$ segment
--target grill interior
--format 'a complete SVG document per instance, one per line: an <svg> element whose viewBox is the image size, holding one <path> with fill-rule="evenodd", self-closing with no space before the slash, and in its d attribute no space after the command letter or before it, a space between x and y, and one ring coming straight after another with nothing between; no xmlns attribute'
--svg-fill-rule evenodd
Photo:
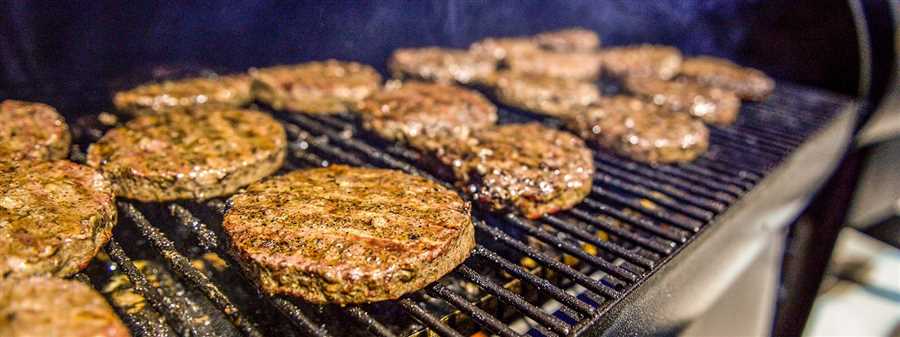
<svg viewBox="0 0 900 337"><path fill-rule="evenodd" d="M649 166L607 152L593 151L597 170L591 195L575 208L531 221L514 214L475 212L477 246L469 259L452 273L423 290L395 301L358 306L312 305L288 298L264 296L252 283L243 278L238 264L231 258L220 221L227 205L224 199L157 204L118 201L120 223L104 253L77 277L94 285L118 304L129 298L144 309L117 305L118 312L138 336L184 335L199 336L338 336L351 335L402 336L537 335L555 336L578 335L591 328L588 323L611 308L707 228L807 139L850 102L842 96L781 82L767 102L744 104L737 123L727 128L711 126L710 150L690 164ZM415 164L416 152L369 136L349 115L317 117L269 111L284 123L290 142L288 159L282 171L340 163L391 168L436 179ZM91 113L71 122L77 145L71 159L84 162L84 149L108 129ZM558 128L558 121L500 106L501 124L538 120ZM129 296L117 291L126 282Z"/></svg>

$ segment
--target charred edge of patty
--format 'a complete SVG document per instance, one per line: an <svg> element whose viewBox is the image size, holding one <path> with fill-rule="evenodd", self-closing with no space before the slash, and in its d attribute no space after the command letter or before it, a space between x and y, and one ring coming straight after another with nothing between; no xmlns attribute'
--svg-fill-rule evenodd
<svg viewBox="0 0 900 337"><path fill-rule="evenodd" d="M562 210L570 209L578 204L590 194L592 186L592 179L588 179L578 188L565 188L551 198L543 200L532 195L525 195L512 198L495 197L489 193L484 193L485 184L483 182L483 176L473 169L468 174L468 179L458 181L459 187L468 191L473 191L472 194L481 207L493 211L507 212L517 211L529 219L538 219L545 214L552 214Z"/></svg>
<svg viewBox="0 0 900 337"><path fill-rule="evenodd" d="M259 180L277 171L282 165L285 159L288 147L284 145L252 162L245 162L241 165L201 172L197 177L191 177L170 172L139 172L126 167L121 167L115 170L111 170L103 166L97 168L112 182L115 195L144 202L172 201L182 199L206 199L231 194L235 192L242 187ZM211 184L202 182L203 175L220 175L224 175Z"/></svg>
<svg viewBox="0 0 900 337"><path fill-rule="evenodd" d="M154 83L144 84L131 89L114 93L113 104L118 112L130 116L165 112L170 110L204 108L237 108L251 103L253 99L250 90L250 78L240 78L244 75L236 74L232 75L225 75L214 78L201 77ZM224 100L217 97L208 97L204 91L182 97L170 97L178 102L166 103L159 102L159 98L167 95L163 92L155 94L144 92L150 88L159 87L167 84L171 85L197 80L219 81L221 87L217 90L226 90L232 93L230 97ZM205 102L198 101L199 96L207 97ZM239 87L245 86L244 91ZM245 84L239 83L246 80Z"/></svg>
<svg viewBox="0 0 900 337"><path fill-rule="evenodd" d="M30 160L41 161L46 161L61 160L68 157L71 145L71 133L68 125L65 120L56 109L49 105L41 103L12 100L2 100L0 104L7 105L14 105L14 109L28 108L44 110L43 112L51 116L58 124L60 130L56 135L59 137L54 141L43 143L35 143L31 144L31 148L27 151L14 153L12 158L0 158L0 162L4 165L18 166L17 161L26 161Z"/></svg>
<svg viewBox="0 0 900 337"><path fill-rule="evenodd" d="M474 226L470 223L462 228L459 236L452 242L445 245L446 250L433 261L425 261L418 270L407 271L413 274L403 277L395 273L390 280L375 281L369 280L369 282L348 279L332 280L321 272L304 269L288 263L266 263L258 261L253 255L243 250L233 242L232 247L241 257L237 260L263 291L271 295L281 294L300 298L315 304L356 304L398 299L405 294L417 291L445 276L467 259L475 245Z"/></svg>
<svg viewBox="0 0 900 337"><path fill-rule="evenodd" d="M317 99L296 99L278 89L277 85L266 80L255 78L251 86L251 91L256 99L261 102L276 110L298 113L321 114L337 114L349 112L353 104L334 97L324 97Z"/></svg>

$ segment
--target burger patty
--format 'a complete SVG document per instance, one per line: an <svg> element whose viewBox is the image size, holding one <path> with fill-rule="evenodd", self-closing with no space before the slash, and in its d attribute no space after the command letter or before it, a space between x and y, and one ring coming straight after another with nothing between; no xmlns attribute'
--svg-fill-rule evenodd
<svg viewBox="0 0 900 337"><path fill-rule="evenodd" d="M53 107L44 104L12 100L5 100L0 103L0 164L15 164L21 161L42 161L62 159L68 155L71 139L68 127L64 120Z"/></svg>
<svg viewBox="0 0 900 337"><path fill-rule="evenodd" d="M651 103L627 96L613 96L602 98L586 109L582 113L570 114L562 118L568 128L595 146L609 149L636 160L652 163L667 163L689 161L694 159L706 151L709 144L709 131L703 123L685 114L666 112Z"/></svg>
<svg viewBox="0 0 900 337"><path fill-rule="evenodd" d="M560 30L542 33L535 35L534 40L541 47L550 50L563 52L590 51L597 49L600 45L600 37L594 32L586 29L578 28L570 28Z"/></svg>
<svg viewBox="0 0 900 337"><path fill-rule="evenodd" d="M625 80L625 85L628 90L637 95L642 96L648 100L667 109L674 111L686 112L695 117L701 119L707 123L719 125L730 125L736 120L740 107L740 99L732 92L717 88L704 86L694 83L675 81L668 81L651 78L636 78L632 77Z"/></svg>
<svg viewBox="0 0 900 337"><path fill-rule="evenodd" d="M560 117L581 110L598 99L600 95L599 89L595 84L576 80L503 72L497 76L495 83L495 94L498 100L504 104L525 110L554 117Z"/></svg>
<svg viewBox="0 0 900 337"><path fill-rule="evenodd" d="M67 277L83 269L109 239L117 216L112 186L100 173L89 167L66 161L48 161L0 171L0 279L20 278L36 275Z"/></svg>
<svg viewBox="0 0 900 337"><path fill-rule="evenodd" d="M510 72L534 75L581 80L592 80L598 78L600 71L600 59L597 53L589 52L564 52L542 51L531 51L510 55L504 60Z"/></svg>
<svg viewBox="0 0 900 337"><path fill-rule="evenodd" d="M286 110L294 112L320 114L329 114L346 112L357 102L379 90L381 83L381 76L370 66L358 63L333 60L310 62L294 65L286 65L250 70L253 80L252 90L255 98L278 110Z"/></svg>
<svg viewBox="0 0 900 337"><path fill-rule="evenodd" d="M388 62L388 67L395 78L407 78L444 83L459 83L466 84L480 81L491 77L496 70L496 59L462 50L436 47L428 47L412 49L398 49L391 56Z"/></svg>
<svg viewBox="0 0 900 337"><path fill-rule="evenodd" d="M191 198L204 199L232 193L242 186L256 181L274 172L282 165L286 150L286 136L282 125L263 112L248 110L209 110L202 113L169 112L160 114L139 116L120 127L111 130L89 148L87 158L88 164L99 169L112 183L117 196L144 201L166 201Z"/></svg>
<svg viewBox="0 0 900 337"><path fill-rule="evenodd" d="M479 93L453 85L415 82L407 82L397 87L390 87L362 101L357 107L357 111L361 116L363 126L383 138L394 141L410 142L419 137L455 136L462 137L468 136L471 131L485 128L495 124L497 120L496 107Z"/></svg>
<svg viewBox="0 0 900 337"><path fill-rule="evenodd" d="M0 282L0 335L10 337L129 337L130 333L109 305L101 295L86 285L79 282L52 278L35 277L22 280L8 280Z"/></svg>
<svg viewBox="0 0 900 337"><path fill-rule="evenodd" d="M498 211L517 210L528 218L537 218L544 214L570 208L579 203L590 192L594 170L592 155L582 140L569 133L548 128L537 123L503 125L473 133L471 137L464 139L442 139L442 146L431 149L430 156L454 174L457 184L485 208Z"/></svg>
<svg viewBox="0 0 900 337"><path fill-rule="evenodd" d="M758 101L764 100L773 90L776 83L762 72L755 69L740 66L724 59L706 56L687 58L682 65L680 77L698 82L707 85L716 87L735 92L739 98Z"/></svg>
<svg viewBox="0 0 900 337"><path fill-rule="evenodd" d="M599 54L604 72L618 78L635 77L652 77L662 79L671 79L677 74L682 65L682 55L678 49L669 46L644 44L646 45L639 45L609 48L603 49Z"/></svg>
<svg viewBox="0 0 900 337"><path fill-rule="evenodd" d="M404 294L418 290L442 277L467 258L475 243L469 205L455 193L432 181L393 170L361 168L334 165L330 167L296 171L249 186L246 191L231 198L223 225L241 262L266 293L292 295L313 303L365 303L398 298Z"/></svg>
<svg viewBox="0 0 900 337"><path fill-rule="evenodd" d="M529 37L506 37L504 38L486 38L472 44L469 49L471 53L492 58L496 60L503 60L510 56L536 51L540 49L535 40Z"/></svg>
<svg viewBox="0 0 900 337"><path fill-rule="evenodd" d="M114 104L117 109L134 115L152 113L157 113L173 109L187 109L202 106L225 107L238 107L249 103L252 99L250 91L251 78L246 75L229 75L223 76L197 77L142 85L129 90L116 93L114 97Z"/></svg>

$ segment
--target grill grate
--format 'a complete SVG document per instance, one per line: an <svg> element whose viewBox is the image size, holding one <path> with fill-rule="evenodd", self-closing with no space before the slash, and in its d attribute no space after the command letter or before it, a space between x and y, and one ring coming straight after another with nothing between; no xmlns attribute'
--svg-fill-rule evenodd
<svg viewBox="0 0 900 337"><path fill-rule="evenodd" d="M531 221L514 214L474 213L478 244L467 261L444 279L400 300L361 306L314 306L287 298L263 296L249 281L206 273L192 264L190 257L213 251L228 261L228 272L242 274L230 254L219 222L226 206L222 200L159 204L137 204L125 201L118 202L122 220L115 237L105 251L141 294L175 331L185 331L189 317L153 286L125 250L147 249L184 283L204 296L243 336L282 335L328 336L350 334L389 336L420 334L427 329L441 336L464 336L482 330L501 336L518 336L527 332L561 336L581 334L591 319L607 311L707 227L811 135L849 102L843 98L797 86L782 83L767 102L746 104L736 125L726 128L712 127L710 151L696 162L680 165L649 166L607 152L595 152L596 167L595 186L587 200L573 209ZM416 152L380 141L359 130L351 116L319 117L273 113L283 121L290 137L289 156L284 169L325 166L335 163L393 168L441 181L415 165ZM554 126L554 122L520 111L500 109L502 123L538 119ZM103 133L94 128L75 132L86 137L79 142L83 147ZM559 311L535 305L534 297L559 304ZM93 269L87 273L95 283L110 269ZM514 327L515 318L527 317L529 332ZM123 247L120 235L123 231L140 239ZM271 311L277 310L290 325L272 323ZM129 323L139 319L126 312L120 312ZM75 150L72 160L83 161L84 154ZM474 299L464 285L475 288ZM353 322L352 327L342 327L341 321ZM239 289L251 289L249 295Z"/></svg>

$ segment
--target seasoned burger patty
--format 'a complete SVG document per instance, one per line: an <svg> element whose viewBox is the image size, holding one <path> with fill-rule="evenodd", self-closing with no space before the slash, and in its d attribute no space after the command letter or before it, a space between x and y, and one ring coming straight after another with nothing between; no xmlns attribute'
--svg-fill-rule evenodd
<svg viewBox="0 0 900 337"><path fill-rule="evenodd" d="M89 167L66 161L49 161L0 171L0 279L19 278L35 275L63 277L69 276L84 268L111 236L111 231L116 222L116 211L113 191L109 183L100 173Z"/></svg>
<svg viewBox="0 0 900 337"><path fill-rule="evenodd" d="M732 92L717 88L704 86L694 83L661 80L650 78L628 78L625 82L626 88L633 93L644 97L648 100L669 110L686 112L708 123L719 125L729 125L735 121L740 107L740 99Z"/></svg>
<svg viewBox="0 0 900 337"><path fill-rule="evenodd" d="M595 84L576 80L505 72L498 75L495 84L495 94L500 101L507 105L541 114L558 117L581 110L596 100L600 97L599 90Z"/></svg>
<svg viewBox="0 0 900 337"><path fill-rule="evenodd" d="M251 77L245 75L230 75L222 76L199 77L141 85L132 89L116 93L114 97L114 104L118 110L134 114L157 113L175 108L183 109L203 106L226 107L237 107L249 103L252 99L250 92Z"/></svg>
<svg viewBox="0 0 900 337"><path fill-rule="evenodd" d="M54 108L44 104L10 100L0 101L0 164L11 164L25 160L30 161L34 160L41 161L63 159L68 155L71 138L67 124Z"/></svg>
<svg viewBox="0 0 900 337"><path fill-rule="evenodd" d="M594 170L591 153L582 140L569 133L548 128L537 123L503 125L473 133L472 137L465 139L443 139L443 144L430 153L440 164L452 170L459 185L485 208L496 210L516 209L528 218L538 218L543 214L571 208L578 203L590 192Z"/></svg>
<svg viewBox="0 0 900 337"><path fill-rule="evenodd" d="M8 280L0 282L0 335L10 337L127 337L131 334L109 305L101 295L86 285L79 282L52 278L35 277L22 280Z"/></svg>
<svg viewBox="0 0 900 337"><path fill-rule="evenodd" d="M586 109L582 113L570 114L562 118L568 128L596 146L607 148L636 160L652 163L665 163L691 161L706 151L709 143L709 131L703 123L685 114L665 112L651 103L627 96L613 96L602 98Z"/></svg>
<svg viewBox="0 0 900 337"><path fill-rule="evenodd" d="M110 131L88 149L87 163L97 168L112 181L116 195L142 201L163 201L191 198L203 199L232 193L241 187L265 177L278 169L283 162L286 149L286 136L281 124L262 112L247 110L210 110L203 113L192 114L177 112L140 116L130 121L123 126Z"/></svg>
<svg viewBox="0 0 900 337"><path fill-rule="evenodd" d="M622 47L606 48L599 53L604 72L618 78L635 77L653 77L661 79L670 79L676 75L682 65L682 55L678 49L669 46L655 45L635 45Z"/></svg>
<svg viewBox="0 0 900 337"><path fill-rule="evenodd" d="M491 77L496 70L496 59L463 50L433 47L411 49L398 49L391 56L388 62L388 67L395 78L407 78L444 83L471 83L480 81Z"/></svg>
<svg viewBox="0 0 900 337"><path fill-rule="evenodd" d="M488 127L497 122L496 107L479 93L453 85L415 82L406 82L400 86L382 91L364 100L357 108L365 128L388 140L409 142L418 137L456 136L465 137L472 131Z"/></svg>
<svg viewBox="0 0 900 337"><path fill-rule="evenodd" d="M252 88L255 97L275 109L296 112L319 114L345 113L354 104L378 90L381 84L381 76L370 66L358 63L333 60L327 60L300 64L279 66L250 70L254 80Z"/></svg>
<svg viewBox="0 0 900 337"><path fill-rule="evenodd" d="M699 82L706 85L717 87L735 92L740 98L759 101L763 100L773 91L775 83L772 79L756 69L742 67L727 60L713 57L701 56L686 59L682 65L681 77Z"/></svg>
<svg viewBox="0 0 900 337"><path fill-rule="evenodd" d="M407 293L418 290L448 273L466 258L474 245L474 232L469 205L453 192L432 181L393 170L361 168L334 165L327 168L296 171L249 186L246 191L233 197L223 223L241 263L250 271L263 290L269 293L294 295L312 303L359 303L395 299Z"/></svg>
<svg viewBox="0 0 900 337"><path fill-rule="evenodd" d="M600 37L594 32L586 29L578 28L569 28L567 29L541 33L535 36L535 41L540 47L551 50L564 52L581 51L591 51L597 49L600 44Z"/></svg>
<svg viewBox="0 0 900 337"><path fill-rule="evenodd" d="M600 68L600 60L597 54L592 52L564 52L542 51L532 51L508 56L505 61L510 71L523 74L544 76L582 80L591 80L595 79L599 76Z"/></svg>
<svg viewBox="0 0 900 337"><path fill-rule="evenodd" d="M506 37L504 38L486 38L472 44L469 49L472 53L493 58L497 60L503 60L510 56L539 50L540 48L534 39L529 37Z"/></svg>

